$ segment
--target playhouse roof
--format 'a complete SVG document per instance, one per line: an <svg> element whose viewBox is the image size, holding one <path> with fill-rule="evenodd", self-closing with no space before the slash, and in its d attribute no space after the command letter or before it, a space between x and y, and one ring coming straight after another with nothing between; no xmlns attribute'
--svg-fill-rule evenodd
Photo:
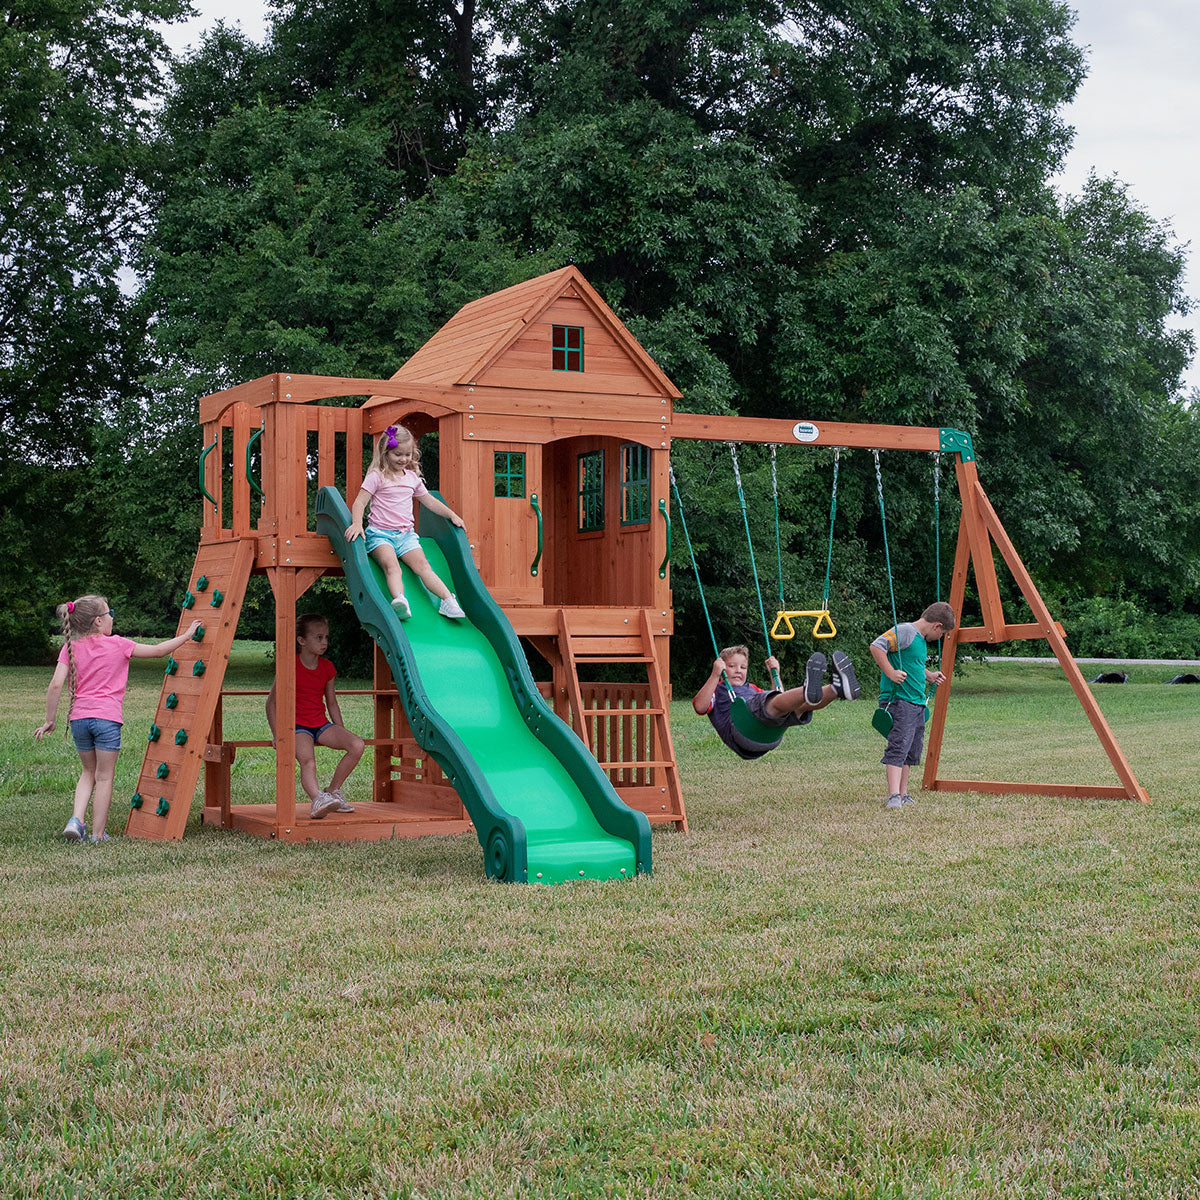
<svg viewBox="0 0 1200 1200"><path fill-rule="evenodd" d="M653 393L677 399L682 395L577 269L570 265L467 303L394 374L393 380L444 387L473 385L480 382L480 376L556 301L565 296L582 301L617 342L647 381ZM370 399L367 404L390 402L387 396Z"/></svg>

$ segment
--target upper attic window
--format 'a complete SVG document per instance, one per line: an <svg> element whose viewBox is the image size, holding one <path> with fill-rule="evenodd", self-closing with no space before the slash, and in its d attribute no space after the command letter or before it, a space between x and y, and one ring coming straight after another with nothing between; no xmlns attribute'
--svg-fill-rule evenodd
<svg viewBox="0 0 1200 1200"><path fill-rule="evenodd" d="M553 329L552 352L552 366L554 370L579 372L583 372L583 328L579 327L554 325Z"/></svg>

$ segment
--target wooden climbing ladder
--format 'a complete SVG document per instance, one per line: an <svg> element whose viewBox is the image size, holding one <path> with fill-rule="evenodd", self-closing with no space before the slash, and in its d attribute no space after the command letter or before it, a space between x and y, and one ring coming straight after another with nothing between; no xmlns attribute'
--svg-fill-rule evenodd
<svg viewBox="0 0 1200 1200"><path fill-rule="evenodd" d="M204 624L201 641L189 640L168 659L163 684L126 826L126 834L153 840L177 840L183 837L219 698L255 553L254 537L203 542L198 549L177 632L182 634L197 617Z"/></svg>
<svg viewBox="0 0 1200 1200"><path fill-rule="evenodd" d="M644 812L652 823L671 823L686 833L687 820L669 722L669 695L663 680L648 612L640 609L638 634L602 635L574 631L567 609L558 610L558 635L563 661L572 725L627 804ZM586 664L636 664L646 667L648 705L637 704L635 699L602 695L610 687L580 683L579 666Z"/></svg>

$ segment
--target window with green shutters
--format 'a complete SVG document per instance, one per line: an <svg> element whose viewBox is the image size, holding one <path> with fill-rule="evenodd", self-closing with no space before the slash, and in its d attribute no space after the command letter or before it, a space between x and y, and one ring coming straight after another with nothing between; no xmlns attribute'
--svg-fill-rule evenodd
<svg viewBox="0 0 1200 1200"><path fill-rule="evenodd" d="M580 455L578 459L578 529L580 533L604 530L604 452L600 450Z"/></svg>
<svg viewBox="0 0 1200 1200"><path fill-rule="evenodd" d="M583 372L583 327L560 326L556 324L553 328L552 353L552 366L554 370L560 371Z"/></svg>
<svg viewBox="0 0 1200 1200"><path fill-rule="evenodd" d="M643 444L627 443L621 446L621 525L646 524L650 519L650 449Z"/></svg>
<svg viewBox="0 0 1200 1200"><path fill-rule="evenodd" d="M523 498L525 494L525 452L494 452L494 496L498 498Z"/></svg>

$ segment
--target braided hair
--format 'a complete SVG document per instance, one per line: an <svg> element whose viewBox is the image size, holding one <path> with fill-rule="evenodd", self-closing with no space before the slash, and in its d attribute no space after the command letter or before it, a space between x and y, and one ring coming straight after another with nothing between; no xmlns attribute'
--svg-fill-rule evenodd
<svg viewBox="0 0 1200 1200"><path fill-rule="evenodd" d="M69 668L69 692L68 719L64 724L64 737L70 737L69 716L75 697L76 667L73 649L74 640L91 635L96 620L107 613L109 607L106 597L94 594L88 594L68 603L57 605L56 614L61 622L62 633L67 652Z"/></svg>

